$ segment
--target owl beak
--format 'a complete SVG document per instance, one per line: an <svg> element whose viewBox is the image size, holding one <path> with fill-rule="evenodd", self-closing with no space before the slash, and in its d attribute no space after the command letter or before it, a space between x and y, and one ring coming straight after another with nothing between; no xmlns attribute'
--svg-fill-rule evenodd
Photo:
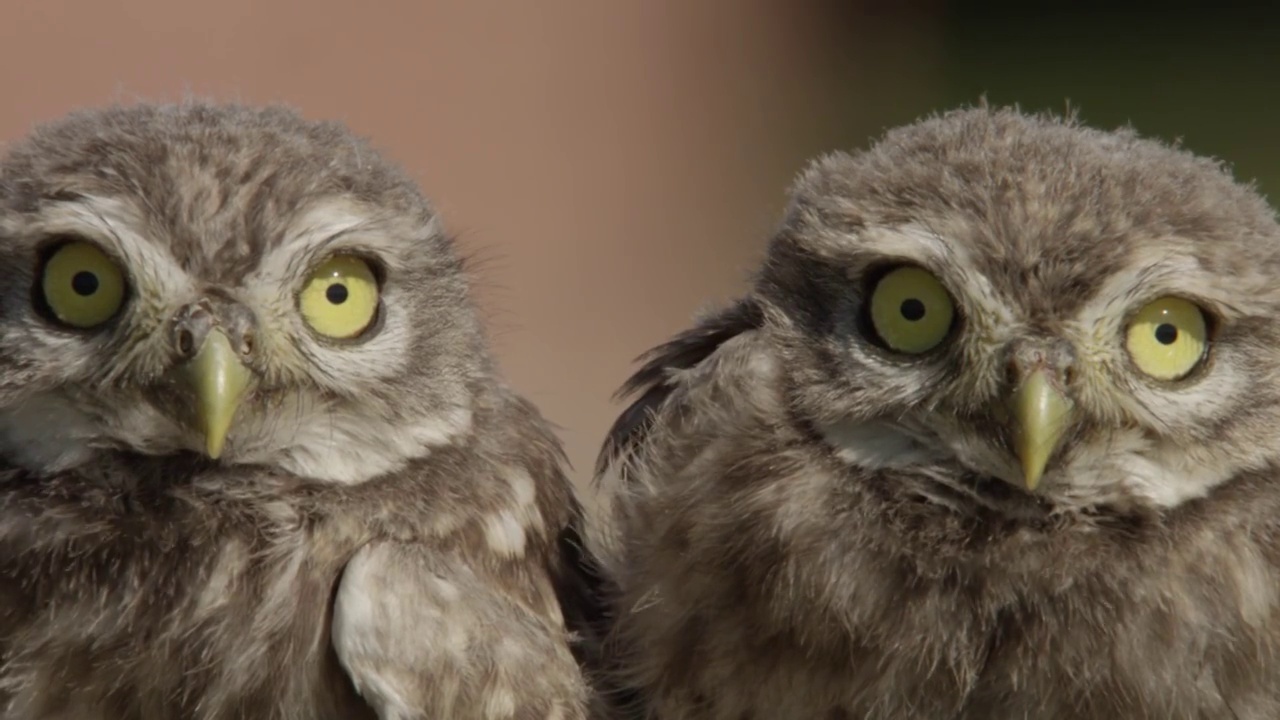
<svg viewBox="0 0 1280 720"><path fill-rule="evenodd" d="M194 392L198 420L205 438L205 451L210 458L217 459L222 453L233 419L251 379L251 373L242 362L224 332L215 329L209 332L202 346L197 353L185 366L185 378Z"/></svg>
<svg viewBox="0 0 1280 720"><path fill-rule="evenodd" d="M1015 390L1012 399L1012 407L1014 423L1014 446L1021 463L1025 484L1028 490L1033 491L1037 488L1044 474L1048 461L1053 454L1070 424L1072 404L1066 396L1056 388L1049 370L1041 367L1025 376Z"/></svg>

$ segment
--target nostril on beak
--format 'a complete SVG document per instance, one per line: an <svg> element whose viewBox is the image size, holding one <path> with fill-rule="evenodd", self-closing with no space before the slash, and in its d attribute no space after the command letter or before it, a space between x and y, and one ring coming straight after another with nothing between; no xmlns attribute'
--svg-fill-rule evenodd
<svg viewBox="0 0 1280 720"><path fill-rule="evenodd" d="M1058 368L1065 383L1072 384L1076 376L1077 362L1078 358L1075 346L1067 340L1059 340L1053 348L1051 362Z"/></svg>
<svg viewBox="0 0 1280 720"><path fill-rule="evenodd" d="M182 360L188 360L194 357L200 350L214 323L212 317L202 308L197 304L184 307L174 319L171 338L174 348Z"/></svg>
<svg viewBox="0 0 1280 720"><path fill-rule="evenodd" d="M1066 340L1059 339L1050 341L1032 341L1015 343L1009 350L1005 364L1006 378L1009 382L1016 384L1033 372L1040 369L1046 369L1061 380L1069 383L1074 377L1077 361L1076 351L1072 343Z"/></svg>
<svg viewBox="0 0 1280 720"><path fill-rule="evenodd" d="M181 308L174 316L170 330L171 346L181 361L190 361L199 354L211 332L217 328L225 335L235 356L245 363L254 355L257 346L256 323L253 313L243 306L226 301L218 305L207 297Z"/></svg>
<svg viewBox="0 0 1280 720"><path fill-rule="evenodd" d="M189 358L193 356L195 352L195 342L193 333L188 329L184 328L180 328L177 333L177 349L181 356L185 358Z"/></svg>
<svg viewBox="0 0 1280 720"><path fill-rule="evenodd" d="M1076 369L1074 364L1066 366L1062 373L1063 382L1067 385L1074 385L1076 378Z"/></svg>
<svg viewBox="0 0 1280 720"><path fill-rule="evenodd" d="M1021 365L1016 355L1010 354L1005 363L1005 380L1011 386L1016 385L1019 379L1022 374Z"/></svg>

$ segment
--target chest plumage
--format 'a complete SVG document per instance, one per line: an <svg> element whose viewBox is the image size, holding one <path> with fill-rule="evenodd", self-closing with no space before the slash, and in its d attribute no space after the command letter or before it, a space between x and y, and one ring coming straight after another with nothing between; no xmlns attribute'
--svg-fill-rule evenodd
<svg viewBox="0 0 1280 720"><path fill-rule="evenodd" d="M323 492L291 478L249 475L232 478L230 488L218 472L172 465L144 478L112 468L90 475L35 479L10 470L8 483L24 486L4 492L3 573L17 581L7 593L2 625L6 628L4 694L12 717L160 718L175 717L363 717L370 713L336 663L329 630L332 601L343 567L372 531L364 523L324 509Z"/></svg>
<svg viewBox="0 0 1280 720"><path fill-rule="evenodd" d="M495 647L524 640L504 625L505 616L548 633L549 662L568 650L549 641L565 625L552 578L561 563L552 529L567 521L553 496L536 489L531 477L546 470L536 455L493 457L463 443L387 477L354 487L334 486L264 469L230 472L193 456L161 461L121 456L93 469L40 478L8 469L0 499L0 570L7 579L1 623L5 663L0 692L12 717L193 718L328 718L377 717L356 692L333 644L335 603L344 578L361 590L354 603L370 603L383 593L423 611L404 618L404 631L456 657L422 669L421 682L453 686L452 694L483 696L496 688L466 674L468 666L495 662ZM422 565L427 583L346 576L361 548L391 541ZM348 611L352 624L369 620L356 608ZM401 571L411 580L416 568L407 563Z"/></svg>

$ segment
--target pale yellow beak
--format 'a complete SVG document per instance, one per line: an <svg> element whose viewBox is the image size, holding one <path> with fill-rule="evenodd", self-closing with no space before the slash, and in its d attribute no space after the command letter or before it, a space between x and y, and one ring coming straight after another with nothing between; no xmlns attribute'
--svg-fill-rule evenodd
<svg viewBox="0 0 1280 720"><path fill-rule="evenodd" d="M1057 448L1070 423L1073 406L1070 400L1054 387L1046 370L1038 369L1027 375L1016 389L1012 398L1012 407L1014 423L1014 447L1020 459L1027 489L1033 491L1037 488L1044 474L1047 462Z"/></svg>
<svg viewBox="0 0 1280 720"><path fill-rule="evenodd" d="M224 333L214 329L207 336L201 349L183 368L183 377L190 384L195 396L197 417L205 437L205 449L208 457L217 459L222 453L233 419L252 377L251 372L243 364Z"/></svg>

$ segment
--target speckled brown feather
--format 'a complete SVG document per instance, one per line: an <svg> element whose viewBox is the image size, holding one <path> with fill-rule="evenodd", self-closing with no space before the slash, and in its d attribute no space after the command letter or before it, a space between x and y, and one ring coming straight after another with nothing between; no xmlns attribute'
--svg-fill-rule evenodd
<svg viewBox="0 0 1280 720"><path fill-rule="evenodd" d="M411 181L338 125L307 122L288 110L190 104L93 110L40 128L0 162L0 441L19 452L0 463L0 718L97 720L310 720L383 718L585 719L592 697L575 657L575 630L593 604L589 559L569 544L581 516L558 444L538 410L507 388L495 371L470 300L463 266ZM167 331L177 276L194 278L193 289L253 309L260 339L249 361L265 380L246 403L244 430L233 430L224 459L213 462L183 446L181 397L162 381L168 349L147 344ZM311 338L252 273L319 224L355 219L362 249L383 259L384 312L370 342L382 342L376 357L360 353L360 344L326 345ZM134 291L120 319L98 332L76 333L52 327L29 306L46 221L56 213L71 211L90 235L108 224L128 256ZM158 257L166 258L168 279L151 275Z"/></svg>
<svg viewBox="0 0 1280 720"><path fill-rule="evenodd" d="M805 173L746 305L758 305L760 322L736 322L738 310L711 316L653 356L628 387L642 396L615 426L599 462L604 507L589 536L616 586L609 648L615 681L639 692L633 716L652 720L931 719L1273 718L1280 715L1280 399L1280 293L1280 234L1269 206L1215 164L1125 133L1101 133L1066 120L982 107L943 115L892 132L865 154L824 157ZM1001 390L1006 365L1001 344L1058 336L1131 271L1138 291L1122 291L1117 309L1141 300L1144 277L1201 299L1218 317L1211 362L1193 383L1151 388L1103 352L1078 391L1084 419L1059 460L1064 468L1035 495L1003 479L1004 428L988 409ZM956 296L962 316L958 340L925 360L895 361L866 341L858 319L865 295L864 274L888 262L918 261L912 247L951 253L952 263L931 265ZM1121 472L1177 453L1183 471L1136 479ZM822 430L842 421L864 433L844 448ZM1182 261L1188 272L1159 276L1151 269ZM1220 390L1191 402L1206 384Z"/></svg>

